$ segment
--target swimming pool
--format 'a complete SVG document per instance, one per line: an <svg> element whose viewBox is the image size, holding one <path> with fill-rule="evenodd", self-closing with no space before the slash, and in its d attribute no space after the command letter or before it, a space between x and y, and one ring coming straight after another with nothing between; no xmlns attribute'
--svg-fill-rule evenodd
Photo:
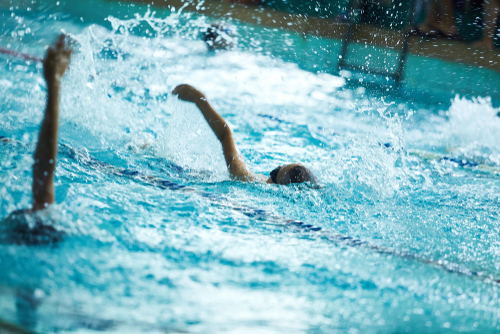
<svg viewBox="0 0 500 334"><path fill-rule="evenodd" d="M59 13L57 20L40 13L6 9L2 14L7 17L0 41L38 55L62 28L78 42L70 70L63 82L56 191L58 227L68 234L64 242L54 246L22 246L5 243L0 245L0 314L2 319L46 333L71 331L244 333L257 332L367 333L408 332L497 332L500 318L497 280L499 269L500 117L490 98L455 98L446 104L423 102L357 87L346 87L344 79L325 73L314 74L287 60L285 54L297 46L293 35L271 31L276 45L291 45L278 57L261 49L263 41L242 26L239 49L208 54L196 31L210 19L177 11L168 17L146 14L143 6L138 17L117 19L118 14L92 26L69 14ZM30 204L32 154L44 106L44 88L39 65L1 57L1 135L20 141L0 145L0 217ZM172 88L179 83L190 83L201 89L231 125L240 150L253 170L264 173L285 162L304 161L322 180L321 189L270 186L229 181L218 142L195 108L168 95ZM126 169L186 186L194 191L176 190L122 172ZM288 219L319 227L321 231L285 223ZM160 36L147 22L161 28Z"/></svg>

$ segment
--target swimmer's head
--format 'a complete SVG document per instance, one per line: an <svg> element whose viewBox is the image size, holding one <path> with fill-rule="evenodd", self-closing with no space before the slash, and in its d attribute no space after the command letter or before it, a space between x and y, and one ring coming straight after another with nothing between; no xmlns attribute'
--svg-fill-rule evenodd
<svg viewBox="0 0 500 334"><path fill-rule="evenodd" d="M221 49L227 49L232 47L233 43L232 39L233 35L232 31L229 28L219 24L213 24L201 32L201 38L205 41L210 50Z"/></svg>
<svg viewBox="0 0 500 334"><path fill-rule="evenodd" d="M267 183L272 183L285 185L290 184L297 184L307 182L314 184L319 183L318 179L312 171L308 168L300 164L291 164L280 166L275 169L271 172Z"/></svg>

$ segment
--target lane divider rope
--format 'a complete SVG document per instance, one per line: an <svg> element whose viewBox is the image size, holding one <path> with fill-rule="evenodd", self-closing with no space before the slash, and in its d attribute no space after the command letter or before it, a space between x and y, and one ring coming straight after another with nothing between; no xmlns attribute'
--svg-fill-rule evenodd
<svg viewBox="0 0 500 334"><path fill-rule="evenodd" d="M27 54L9 49L8 49L1 47L0 48L0 53L14 57L21 58L21 59L33 61L43 63L44 61L43 59L37 56Z"/></svg>

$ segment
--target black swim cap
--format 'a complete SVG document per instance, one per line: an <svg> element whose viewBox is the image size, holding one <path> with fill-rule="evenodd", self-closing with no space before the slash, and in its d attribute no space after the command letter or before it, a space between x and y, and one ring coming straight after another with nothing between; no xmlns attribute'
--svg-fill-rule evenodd
<svg viewBox="0 0 500 334"><path fill-rule="evenodd" d="M273 183L277 183L277 180L276 179L280 169L281 169L282 166L278 166L278 167L274 169L274 170L270 172L270 176Z"/></svg>
<svg viewBox="0 0 500 334"><path fill-rule="evenodd" d="M212 42L216 40L219 36L219 34L216 27L209 27L203 32L202 33L202 38L205 42L212 41Z"/></svg>
<svg viewBox="0 0 500 334"><path fill-rule="evenodd" d="M232 42L231 37L233 36L233 32L227 27L220 24L213 24L201 32L201 37L207 44L210 49L224 49L232 46Z"/></svg>

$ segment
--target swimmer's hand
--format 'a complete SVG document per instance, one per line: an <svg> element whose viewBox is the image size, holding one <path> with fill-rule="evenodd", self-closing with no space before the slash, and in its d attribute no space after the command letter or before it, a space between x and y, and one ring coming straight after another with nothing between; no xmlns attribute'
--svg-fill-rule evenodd
<svg viewBox="0 0 500 334"><path fill-rule="evenodd" d="M181 84L183 85L178 85L172 92L172 94L177 95L179 99L189 102L196 103L207 100L203 93L202 93L193 87L189 85L185 84Z"/></svg>
<svg viewBox="0 0 500 334"><path fill-rule="evenodd" d="M59 83L63 76L68 66L70 61L70 57L72 53L72 49L67 46L66 40L66 36L63 34L61 34L58 39L56 43L52 46L48 48L46 56L44 60L44 75L45 79L49 85Z"/></svg>

